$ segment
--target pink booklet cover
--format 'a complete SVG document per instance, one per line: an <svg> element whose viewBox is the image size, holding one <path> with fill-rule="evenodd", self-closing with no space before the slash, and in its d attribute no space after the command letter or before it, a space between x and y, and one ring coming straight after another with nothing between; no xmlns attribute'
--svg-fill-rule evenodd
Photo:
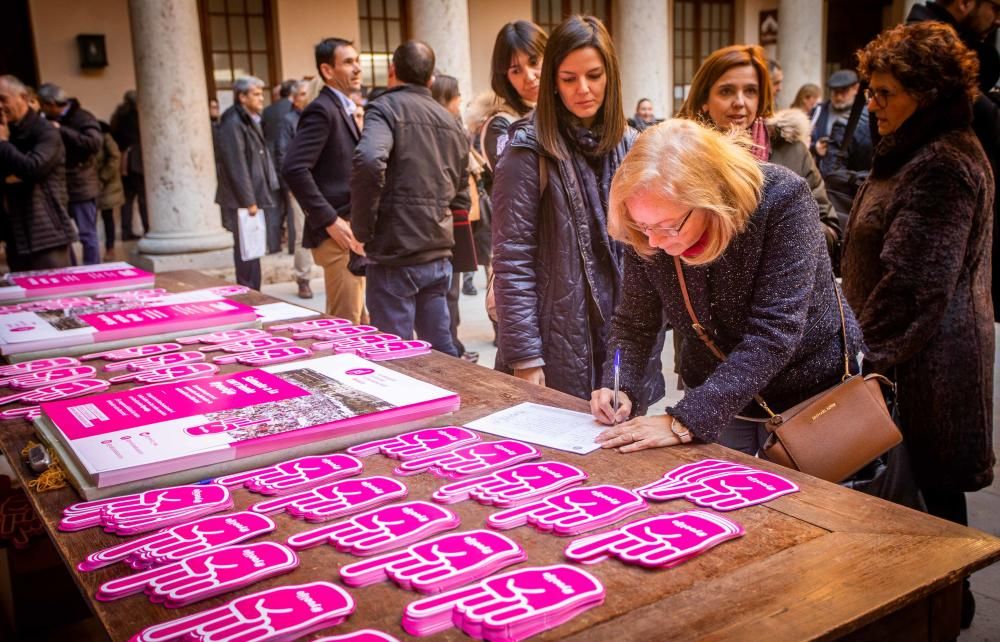
<svg viewBox="0 0 1000 642"><path fill-rule="evenodd" d="M95 344L243 323L256 322L256 312L252 306L221 298L210 290L196 290L162 297L153 301L128 301L100 302L45 311L21 311L0 315L0 354L12 355L66 347Z"/></svg>
<svg viewBox="0 0 1000 642"><path fill-rule="evenodd" d="M24 301L70 294L77 296L103 292L152 287L156 276L124 262L115 262L67 268L10 273L0 278L0 302L17 301Z"/></svg>
<svg viewBox="0 0 1000 642"><path fill-rule="evenodd" d="M452 412L460 407L459 395L351 355L336 355L204 378L44 404L40 420L54 437L59 439L94 486L105 487L288 448L300 444Z"/></svg>

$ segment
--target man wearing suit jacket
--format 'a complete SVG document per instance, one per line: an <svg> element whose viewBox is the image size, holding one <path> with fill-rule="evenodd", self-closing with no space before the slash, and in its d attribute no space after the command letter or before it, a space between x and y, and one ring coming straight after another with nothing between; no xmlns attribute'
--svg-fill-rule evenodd
<svg viewBox="0 0 1000 642"><path fill-rule="evenodd" d="M327 38L315 47L317 69L325 84L318 97L302 112L297 131L288 148L281 169L286 182L305 214L302 246L312 249L314 261L323 268L327 300L326 313L360 323L367 315L364 309L365 278L356 276L347 269L351 250L360 253L361 248L350 227L351 199L350 181L353 152L361 134L353 116L356 106L348 96L361 86L361 69L356 50L349 41L337 38Z"/></svg>

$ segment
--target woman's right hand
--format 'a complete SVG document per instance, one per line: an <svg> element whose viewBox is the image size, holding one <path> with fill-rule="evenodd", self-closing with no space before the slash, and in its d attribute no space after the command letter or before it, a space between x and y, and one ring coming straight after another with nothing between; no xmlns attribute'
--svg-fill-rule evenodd
<svg viewBox="0 0 1000 642"><path fill-rule="evenodd" d="M529 383L545 387L545 379L543 367L532 367L534 368L516 369L512 372L515 376Z"/></svg>
<svg viewBox="0 0 1000 642"><path fill-rule="evenodd" d="M608 388L602 388L592 392L591 404L591 411L596 420L607 425L611 425L625 421L631 414L633 404L626 393L619 391L619 405L617 414L613 408L614 392Z"/></svg>

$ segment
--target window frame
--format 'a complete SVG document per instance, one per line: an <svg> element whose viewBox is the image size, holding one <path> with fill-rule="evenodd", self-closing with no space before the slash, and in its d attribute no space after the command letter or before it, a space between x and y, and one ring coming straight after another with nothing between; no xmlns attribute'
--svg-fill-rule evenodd
<svg viewBox="0 0 1000 642"><path fill-rule="evenodd" d="M279 76L277 56L277 40L275 34L275 10L272 0L261 0L262 14L249 13L247 7L248 0L239 0L243 5L243 13L230 13L229 5L235 0L222 0L225 4L225 12L211 11L209 7L210 0L198 0L198 8L205 73L209 99L217 99L222 110L225 102L219 99L219 92L231 91L231 87L219 89L215 79L214 56L217 52L228 54L231 71L234 54L246 54L250 62L250 74L260 77L253 65L253 54L265 54L267 58L267 73L269 84L265 84L265 104L270 103L271 89L283 81ZM263 18L266 43L266 52L252 50L250 42L249 18L258 16ZM232 45L232 37L229 27L229 16L242 16L247 35L247 49L233 50ZM211 20L213 16L223 16L226 20L226 49L213 49L211 29ZM236 80L234 75L232 82Z"/></svg>
<svg viewBox="0 0 1000 642"><path fill-rule="evenodd" d="M532 0L532 20L542 28L546 33L550 33L560 23L570 16L581 12L585 15L594 15L602 20L609 33L613 34L613 9L611 0ZM555 23L540 20L539 10L541 1L547 2L551 12L552 5L558 3L561 18ZM591 13L582 12L582 7L578 8L573 5L586 3L593 4L604 3L604 17Z"/></svg>
<svg viewBox="0 0 1000 642"><path fill-rule="evenodd" d="M358 0L358 18L359 40L356 44L360 60L364 60L367 56L386 55L390 58L393 52L397 46L409 38L409 14L406 0ZM373 40L374 27L375 23L381 23L387 51L364 50L363 45L366 39L370 47ZM376 84L375 80L376 76L374 58L372 58L371 75L363 73L362 84L369 89L384 86ZM398 21L401 41L395 44L389 43L388 22ZM398 18L387 18L386 4L393 1L398 2ZM374 2L382 3L382 17L371 17L371 7ZM363 33L364 22L367 22L368 30L367 34ZM362 11L362 5L366 6L367 12ZM388 62L387 60L386 74L388 69Z"/></svg>
<svg viewBox="0 0 1000 642"><path fill-rule="evenodd" d="M675 0L672 4L671 23L671 37L673 49L671 57L672 63L672 77L670 98L674 113L679 111L685 98L677 99L678 89L683 96L687 87L689 87L694 74L711 51L703 54L702 47L705 37L712 33L722 33L728 42L720 46L729 46L735 42L736 17L736 0ZM727 34L725 28L716 28L720 25L709 25L708 29L703 28L703 11L711 7L720 7L728 4L730 20ZM693 29L689 29L680 24L677 14L678 8L685 6L693 10ZM693 33L693 56L685 55L683 44L684 34ZM682 73L685 61L691 61L692 71L690 78Z"/></svg>

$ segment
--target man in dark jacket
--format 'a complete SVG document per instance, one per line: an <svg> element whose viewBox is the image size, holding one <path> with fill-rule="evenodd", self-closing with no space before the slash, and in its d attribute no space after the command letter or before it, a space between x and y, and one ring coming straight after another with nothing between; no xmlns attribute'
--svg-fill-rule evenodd
<svg viewBox="0 0 1000 642"><path fill-rule="evenodd" d="M302 111L308 105L309 82L302 80L295 83L290 96L292 108L281 121L276 139L274 156L276 165L279 170L279 178L282 185L281 196L288 209L288 252L294 256L293 272L298 288L298 297L310 300L313 296L309 282L313 266L311 252L302 246L302 234L304 226L304 213L285 183L280 172L288 147L294 137Z"/></svg>
<svg viewBox="0 0 1000 642"><path fill-rule="evenodd" d="M148 232L149 226L145 189L137 99L135 90L130 90L124 93L123 101L116 109L110 121L111 133L122 154L123 185L125 194L125 203L121 209L121 238L125 241L141 238L133 231L134 203L138 204L143 233Z"/></svg>
<svg viewBox="0 0 1000 642"><path fill-rule="evenodd" d="M446 298L452 271L450 260L453 246L452 211L467 211L471 203L468 191L468 141L454 117L432 98L429 86L433 80L435 54L425 42L409 41L396 48L389 71L389 90L366 107L363 134L354 155L351 179L352 205L351 227L372 263L368 267L366 293L372 323L381 329L411 339L415 328L419 337L430 342L438 350L458 357L451 335Z"/></svg>
<svg viewBox="0 0 1000 642"><path fill-rule="evenodd" d="M77 238L68 214L66 186L65 151L60 133L27 105L28 89L14 76L0 76L0 179L0 192L7 215L0 224L6 246L7 260L11 271L19 271L65 267L70 265L70 244Z"/></svg>
<svg viewBox="0 0 1000 642"><path fill-rule="evenodd" d="M242 77L233 84L235 103L223 113L219 130L218 186L216 201L222 209L223 226L232 232L234 239L234 261L238 283L259 290L261 285L261 273L259 257L246 261L242 259L237 210L246 208L251 216L265 216L264 208L274 207L273 195L279 186L271 155L260 125L260 115L263 108L263 81L254 77Z"/></svg>
<svg viewBox="0 0 1000 642"><path fill-rule="evenodd" d="M293 80L285 80L277 87L279 98L263 109L261 126L275 164L276 171L280 173L280 165L276 151L277 143L282 121L292 108L291 94L297 82ZM275 196L275 205L267 211L267 245L268 253L278 253L281 248L281 231L287 217L287 186L281 180L279 174L279 194Z"/></svg>
<svg viewBox="0 0 1000 642"><path fill-rule="evenodd" d="M349 41L337 38L326 38L315 47L315 58L318 71L325 84L317 98L302 111L296 134L287 149L282 164L282 173L305 215L302 244L312 250L313 260L323 268L327 301L325 313L359 323L367 317L364 308L364 279L351 273L348 268L351 251L360 249L350 226L352 194L350 186L351 158L361 133L352 117L356 106L348 97L352 90L361 87L361 69L357 52Z"/></svg>
<svg viewBox="0 0 1000 642"><path fill-rule="evenodd" d="M44 83L38 90L40 107L46 117L60 132L65 149L66 159L66 179L70 216L76 223L83 250L83 264L95 264L101 261L100 246L97 231L97 198L100 193L100 183L98 178L96 158L103 145L103 137L98 120L88 111L81 108L78 99L67 97L63 89L53 83Z"/></svg>

